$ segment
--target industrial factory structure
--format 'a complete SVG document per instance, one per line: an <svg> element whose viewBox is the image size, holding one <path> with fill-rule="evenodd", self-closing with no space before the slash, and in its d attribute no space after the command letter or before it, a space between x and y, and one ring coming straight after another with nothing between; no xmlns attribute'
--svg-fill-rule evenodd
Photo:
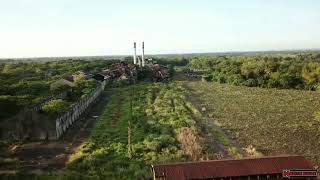
<svg viewBox="0 0 320 180"><path fill-rule="evenodd" d="M134 42L134 54L133 56L134 64L139 66L140 67L145 67L146 61L145 63L144 48L144 42L142 42L142 51L141 60L139 56L137 56L136 49L136 42Z"/></svg>
<svg viewBox="0 0 320 180"><path fill-rule="evenodd" d="M134 50L133 61L134 65L138 66L141 74L150 74L153 81L161 81L169 78L169 71L168 67L164 66L154 62L152 62L152 59L149 59L148 64L145 57L144 44L144 42L142 42L142 53L141 57L139 56L137 56L137 45L135 41L134 43Z"/></svg>

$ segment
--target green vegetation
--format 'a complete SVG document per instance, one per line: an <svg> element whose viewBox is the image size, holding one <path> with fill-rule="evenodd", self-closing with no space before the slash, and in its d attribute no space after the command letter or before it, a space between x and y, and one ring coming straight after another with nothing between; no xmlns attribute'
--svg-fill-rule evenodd
<svg viewBox="0 0 320 180"><path fill-rule="evenodd" d="M43 106L43 111L47 113L52 116L56 116L63 113L67 111L69 106L69 103L62 99L53 99L55 100L50 100L48 103Z"/></svg>
<svg viewBox="0 0 320 180"><path fill-rule="evenodd" d="M73 60L68 60L64 61L38 62L0 63L0 85L0 120L7 118L16 114L25 107L29 107L41 102L48 97L60 93L54 90L50 90L50 84L64 77L72 74L79 70L86 71L90 71L93 73L98 71L102 68L108 67L113 61L102 61L97 60L93 61ZM94 85L93 83L80 77L76 85L77 90L70 94L71 102L76 100L80 97L83 97L91 91Z"/></svg>
<svg viewBox="0 0 320 180"><path fill-rule="evenodd" d="M19 162L18 161L16 158L4 158L2 159L1 157L0 162L0 166L15 165Z"/></svg>
<svg viewBox="0 0 320 180"><path fill-rule="evenodd" d="M220 56L202 57L192 56L186 57L180 56L168 58L163 57L154 58L158 63L170 65L171 71L176 70L174 80L190 80L184 76L184 66L188 64L187 69L194 70L205 70L207 80L216 82L190 82L185 81L166 83L139 83L135 85L129 85L129 81L121 81L113 83L110 90L112 95L109 100L107 106L97 122L90 136L70 158L66 169L62 174L48 175L48 178L75 179L138 179L151 178L151 164L156 163L182 161L214 159L218 158L216 153L222 150L226 156L236 158L242 158L242 153L238 147L251 147L256 148L258 154L270 155L285 154L301 154L320 166L320 112L320 96L319 92L305 90L320 90L320 53L302 54L297 53L288 55L230 56ZM71 104L90 93L95 86L94 82L86 79L82 76L76 76L73 89L63 85L55 90L50 90L50 84L63 77L74 73L79 70L96 72L104 67L108 67L112 61L91 61L69 60L65 61L0 64L0 119L12 116L20 111L25 107L39 103L45 98L60 92L68 91L66 98L50 100L43 108L44 112L53 117L65 112ZM0 164L5 165L12 165L16 164L16 159L1 159ZM9 143L0 141L0 147L6 147ZM30 178L42 178L42 176L30 175ZM23 172L11 177L22 177ZM237 141L240 146L234 144L233 139ZM200 113L197 109L205 109ZM216 143L220 146L215 147Z"/></svg>
<svg viewBox="0 0 320 180"><path fill-rule="evenodd" d="M314 119L314 113L320 109L320 93L309 91L268 89L252 87L234 86L224 84L195 82L185 82L185 85L189 88L195 97L198 97L212 117L215 124L222 127L225 131L238 141L242 147L247 147L252 144L259 151L266 155L273 155L290 153L303 155L318 165L320 164L320 130L320 122Z"/></svg>
<svg viewBox="0 0 320 180"><path fill-rule="evenodd" d="M228 56L194 57L189 64L190 69L205 70L212 75L212 80L221 83L226 83L234 85L241 85L253 87L255 86L269 88L281 88L308 89L315 90L320 82L320 54L315 53L313 54L283 56Z"/></svg>
<svg viewBox="0 0 320 180"><path fill-rule="evenodd" d="M11 172L13 173L4 174L0 175L0 176L2 180L55 180L60 179L56 176L50 175L32 174L29 174L25 172ZM73 176L67 177L67 176L63 178L59 178L61 179L72 180L76 178L71 177Z"/></svg>
<svg viewBox="0 0 320 180"><path fill-rule="evenodd" d="M88 178L129 179L138 179L151 177L151 168L150 164L155 163L175 161L181 161L191 159L196 160L202 157L204 150L200 135L195 121L192 117L199 112L189 103L187 102L182 89L175 84L142 84L114 89L114 94L111 98L105 111L100 118L95 127L90 138L71 158L68 167L69 171L81 174L86 174ZM131 110L131 97L133 97L132 106L132 113Z"/></svg>

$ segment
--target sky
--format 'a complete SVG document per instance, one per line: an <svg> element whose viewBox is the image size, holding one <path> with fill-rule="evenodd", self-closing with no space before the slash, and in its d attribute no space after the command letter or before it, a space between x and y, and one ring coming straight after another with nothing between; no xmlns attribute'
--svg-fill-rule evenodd
<svg viewBox="0 0 320 180"><path fill-rule="evenodd" d="M320 0L315 0L0 0L0 58L70 56L122 55L128 55L133 53L133 41L138 43L138 54L141 50L141 42L144 41L146 54L192 53L211 52L280 50L320 48Z"/></svg>

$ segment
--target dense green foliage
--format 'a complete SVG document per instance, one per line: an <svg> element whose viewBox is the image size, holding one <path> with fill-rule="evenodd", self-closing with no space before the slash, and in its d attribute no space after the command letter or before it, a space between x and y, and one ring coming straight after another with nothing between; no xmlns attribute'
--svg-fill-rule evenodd
<svg viewBox="0 0 320 180"><path fill-rule="evenodd" d="M216 57L212 56L210 57L197 57L192 59L189 65L190 69L207 70L212 76L212 80L217 82L237 85L254 86L272 88L283 88L306 89L310 89L315 90L320 81L320 54L305 54L307 55L283 56L226 56Z"/></svg>
<svg viewBox="0 0 320 180"><path fill-rule="evenodd" d="M63 113L67 111L69 106L69 103L64 100L60 99L54 99L52 100L51 100L43 106L43 111L47 113L52 116L56 116Z"/></svg>
<svg viewBox="0 0 320 180"><path fill-rule="evenodd" d="M76 77L75 82L75 87L73 89L72 94L75 98L79 97L83 98L85 97L94 89L95 85L93 81L94 80L86 80L84 76L79 75L79 76Z"/></svg>
<svg viewBox="0 0 320 180"><path fill-rule="evenodd" d="M152 59L155 61L157 61L157 63L165 65L178 66L185 66L189 63L189 59L182 56L179 56L175 57L168 57L164 58L158 57Z"/></svg>
<svg viewBox="0 0 320 180"><path fill-rule="evenodd" d="M199 139L195 120L192 119L192 114L199 113L186 100L181 89L174 84L141 84L134 86L129 86L125 88L118 88L114 90L115 94L111 98L105 111L100 118L95 127L90 138L77 153L72 156L68 166L70 171L75 171L93 178L124 179L139 179L151 177L151 168L150 164L155 163L175 161L181 161L195 158L202 155L202 151L200 142L193 142L195 148L184 149L180 144L191 142L183 136L193 137L195 140ZM133 97L132 106L132 113L131 110L131 97Z"/></svg>
<svg viewBox="0 0 320 180"><path fill-rule="evenodd" d="M65 61L35 62L4 63L0 63L0 110L0 119L2 119L13 115L19 112L22 108L36 104L42 101L48 97L58 93L50 90L50 84L63 77L74 73L79 70L94 72L98 71L102 68L108 67L113 61L99 61L67 60ZM77 90L72 93L74 100L89 93L94 86L92 82L86 81L81 78L77 84Z"/></svg>

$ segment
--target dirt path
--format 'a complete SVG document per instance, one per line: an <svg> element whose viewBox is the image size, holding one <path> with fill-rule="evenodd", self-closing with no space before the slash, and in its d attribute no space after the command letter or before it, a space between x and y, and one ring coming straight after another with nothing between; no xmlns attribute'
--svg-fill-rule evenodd
<svg viewBox="0 0 320 180"><path fill-rule="evenodd" d="M93 128L98 117L103 111L109 97L111 93L106 91L101 97L101 99L97 102L90 108L86 112L86 114L76 121L61 138L57 141L51 141L47 143L41 142L37 142L25 144L18 146L14 147L14 150L12 150L13 146L9 152L8 157L18 159L18 163L12 166L5 166L0 168L0 173L2 172L18 170L25 170L29 172L56 171L62 170L65 166L65 164L69 158L72 153L89 137L91 129Z"/></svg>
<svg viewBox="0 0 320 180"><path fill-rule="evenodd" d="M193 92L193 90L188 86L188 82L186 81L180 81L181 85L188 91L187 97L192 104L198 109L206 120L201 126L202 126L203 134L205 138L209 145L210 146L214 149L216 153L217 159L234 158L236 158L240 156L246 156L241 147L238 143L233 140L219 127L215 124L213 119L211 118L206 110L205 106L203 106L201 102Z"/></svg>

